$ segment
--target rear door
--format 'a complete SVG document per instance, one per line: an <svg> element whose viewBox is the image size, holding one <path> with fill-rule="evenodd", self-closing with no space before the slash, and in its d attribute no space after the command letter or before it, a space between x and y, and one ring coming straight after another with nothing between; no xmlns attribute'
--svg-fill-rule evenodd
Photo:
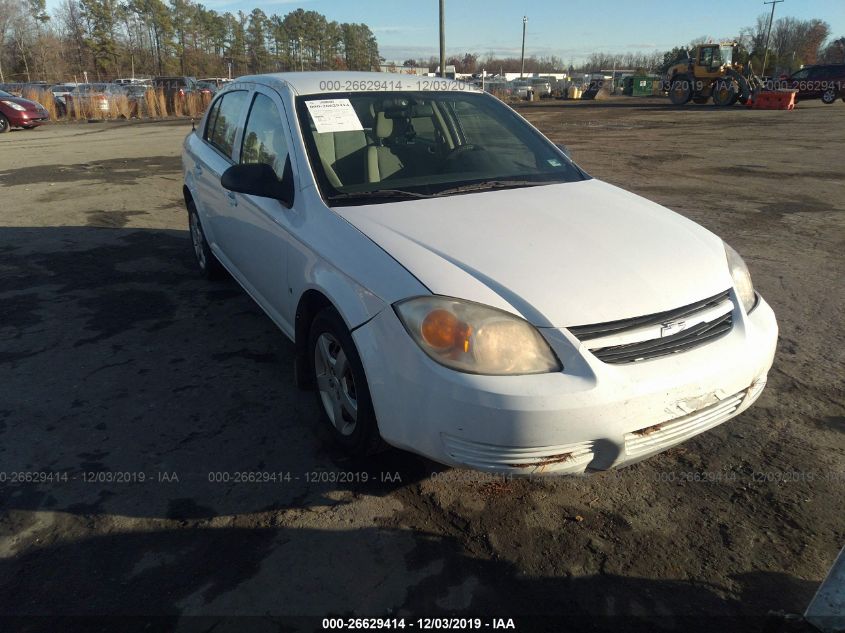
<svg viewBox="0 0 845 633"><path fill-rule="evenodd" d="M295 208L287 208L278 200L243 194L234 194L237 206L229 207L231 223L227 234L233 241L227 246L229 255L240 276L240 281L283 330L292 335L290 296L288 289L287 262L291 238L291 224L297 216ZM290 149L292 142L287 114L279 96L273 89L257 86L250 100L249 110L240 144L239 163L264 163L270 165L279 179L283 178L286 168L296 184L295 167L291 164Z"/></svg>

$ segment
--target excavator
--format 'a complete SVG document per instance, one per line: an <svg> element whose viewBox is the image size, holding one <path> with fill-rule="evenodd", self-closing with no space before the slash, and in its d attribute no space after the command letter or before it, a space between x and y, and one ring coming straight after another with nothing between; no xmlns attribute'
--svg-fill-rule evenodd
<svg viewBox="0 0 845 633"><path fill-rule="evenodd" d="M706 103L711 99L716 106L730 106L739 101L744 104L755 97L764 87L763 80L754 73L750 63L743 65L734 60L738 59L736 42L724 42L716 44L702 44L687 52L686 58L679 60L667 69L666 84L670 101L675 105L683 105L690 101L701 104Z"/></svg>

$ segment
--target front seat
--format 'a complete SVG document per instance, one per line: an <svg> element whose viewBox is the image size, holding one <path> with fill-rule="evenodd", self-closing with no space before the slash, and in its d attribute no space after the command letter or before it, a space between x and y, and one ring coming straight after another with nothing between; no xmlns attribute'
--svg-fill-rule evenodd
<svg viewBox="0 0 845 633"><path fill-rule="evenodd" d="M368 147L368 181L372 183L381 181L388 178L403 168L403 163L386 142L394 132L394 120L386 117L384 112L377 112L375 122L375 144Z"/></svg>

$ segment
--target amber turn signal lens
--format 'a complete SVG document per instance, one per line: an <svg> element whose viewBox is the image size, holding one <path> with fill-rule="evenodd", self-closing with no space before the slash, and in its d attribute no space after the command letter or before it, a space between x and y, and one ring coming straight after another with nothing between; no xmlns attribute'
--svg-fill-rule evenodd
<svg viewBox="0 0 845 633"><path fill-rule="evenodd" d="M436 309L429 313L422 322L421 331L423 340L433 348L440 351L444 351L454 348L459 348L464 351L468 351L469 344L470 326L462 322L451 312L441 309Z"/></svg>

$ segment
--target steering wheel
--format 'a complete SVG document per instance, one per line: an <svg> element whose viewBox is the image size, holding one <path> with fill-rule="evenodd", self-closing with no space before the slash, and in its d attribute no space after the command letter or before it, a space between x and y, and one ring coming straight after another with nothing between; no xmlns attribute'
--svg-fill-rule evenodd
<svg viewBox="0 0 845 633"><path fill-rule="evenodd" d="M483 146L470 144L465 144L454 148L445 156L439 173L446 173L458 170L468 170L472 171L479 160L483 163L487 161L488 150Z"/></svg>
<svg viewBox="0 0 845 633"><path fill-rule="evenodd" d="M472 144L465 144L454 147L447 155L445 159L450 160L457 158L459 156L460 156L469 151L473 151L481 148Z"/></svg>

